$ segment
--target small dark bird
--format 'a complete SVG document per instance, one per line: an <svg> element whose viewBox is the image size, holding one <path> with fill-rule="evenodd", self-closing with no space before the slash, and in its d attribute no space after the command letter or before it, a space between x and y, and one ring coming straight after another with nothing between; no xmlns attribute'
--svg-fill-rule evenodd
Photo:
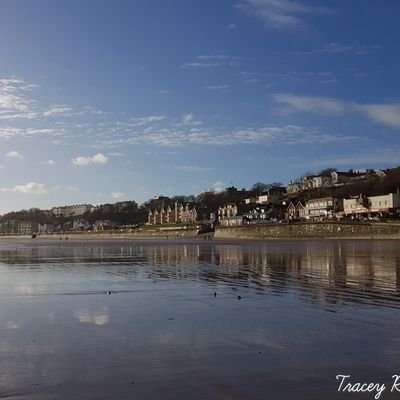
<svg viewBox="0 0 400 400"><path fill-rule="evenodd" d="M216 291L215 293L214 291L214 297L218 296L217 295Z"/></svg>
<svg viewBox="0 0 400 400"><path fill-rule="evenodd" d="M240 294L239 296L238 294L238 300L242 299L241 298Z"/></svg>
<svg viewBox="0 0 400 400"><path fill-rule="evenodd" d="M107 294L110 295L111 293L111 291L107 291Z"/></svg>

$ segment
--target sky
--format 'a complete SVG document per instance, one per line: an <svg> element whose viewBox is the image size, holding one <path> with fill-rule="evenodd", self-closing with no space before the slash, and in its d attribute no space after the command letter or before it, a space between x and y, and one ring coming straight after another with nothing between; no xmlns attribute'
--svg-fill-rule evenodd
<svg viewBox="0 0 400 400"><path fill-rule="evenodd" d="M400 165L400 23L400 2L396 0L217 0L0 0L0 213L34 207L47 209L57 205L86 203L97 204L127 200L142 202L157 195L198 194L206 190L228 187L248 188L257 182L281 182L285 185L303 174L331 167L339 170L394 167Z"/></svg>

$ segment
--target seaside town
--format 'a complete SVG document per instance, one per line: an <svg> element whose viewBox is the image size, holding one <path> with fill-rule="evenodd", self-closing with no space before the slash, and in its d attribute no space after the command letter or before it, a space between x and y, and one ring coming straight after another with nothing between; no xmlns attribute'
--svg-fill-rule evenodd
<svg viewBox="0 0 400 400"><path fill-rule="evenodd" d="M315 174L308 173L284 186L278 182L268 183L257 182L248 189L241 189L231 186L222 191L208 191L195 195L170 197L159 195L140 205L133 201L127 201L98 205L85 204L57 206L47 210L33 209L10 212L0 217L0 235L26 235L47 234L63 232L93 232L112 231L131 232L136 230L188 226L208 227L212 229L216 226L239 226L251 224L274 224L325 221L383 222L400 220L400 167L388 169L374 169L339 171L334 168L327 168Z"/></svg>

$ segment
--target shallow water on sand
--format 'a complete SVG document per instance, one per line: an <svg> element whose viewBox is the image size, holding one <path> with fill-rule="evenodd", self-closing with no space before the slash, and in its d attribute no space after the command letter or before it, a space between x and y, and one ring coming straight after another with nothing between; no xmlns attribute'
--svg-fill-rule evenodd
<svg viewBox="0 0 400 400"><path fill-rule="evenodd" d="M195 399L373 399L376 393L338 393L337 374L351 375L353 382L385 382L388 388L380 399L398 398L397 394L389 392L393 374L400 374L400 247L398 241L282 241L233 243L184 241L156 242L58 242L1 240L0 245L0 398L21 399Z"/></svg>

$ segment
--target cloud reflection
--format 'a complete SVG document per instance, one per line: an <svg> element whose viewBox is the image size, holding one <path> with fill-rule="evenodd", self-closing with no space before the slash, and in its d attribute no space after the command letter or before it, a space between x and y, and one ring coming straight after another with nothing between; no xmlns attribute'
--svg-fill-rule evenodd
<svg viewBox="0 0 400 400"><path fill-rule="evenodd" d="M6 328L9 329L18 329L20 326L17 322L13 321L8 321L6 324Z"/></svg>
<svg viewBox="0 0 400 400"><path fill-rule="evenodd" d="M82 310L75 311L73 315L77 319L78 319L80 323L87 324L93 324L99 326L100 326L104 325L108 323L110 318L109 319L108 309L106 308L100 308L102 309L91 311L86 309Z"/></svg>

